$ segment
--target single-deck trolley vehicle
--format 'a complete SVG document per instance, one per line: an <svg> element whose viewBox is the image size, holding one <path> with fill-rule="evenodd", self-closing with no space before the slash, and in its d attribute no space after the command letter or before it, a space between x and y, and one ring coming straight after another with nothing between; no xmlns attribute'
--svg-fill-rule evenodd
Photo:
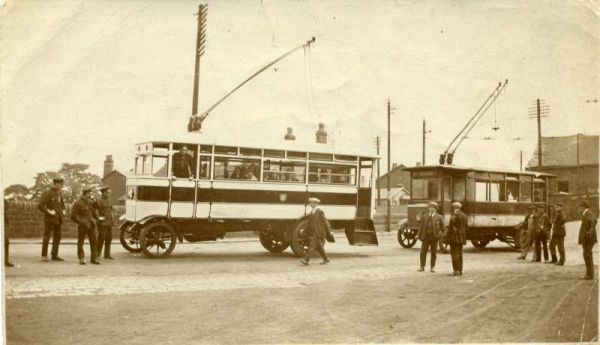
<svg viewBox="0 0 600 345"><path fill-rule="evenodd" d="M122 245L130 252L143 252L148 258L167 257L173 250L177 241L209 241L224 237L227 232L242 231L258 231L261 245L271 252L281 252L289 246L296 255L303 255L307 245L304 241L302 222L296 221L307 212L307 199L312 196L321 200L320 206L330 221L333 229L344 229L350 245L377 245L377 239L372 220L374 210L373 175L373 164L377 157L348 152L338 153L330 146L323 144L304 146L290 140L280 147L254 147L211 142L197 143L198 136L192 134L183 141L156 141L138 144L135 149L135 166L133 174L127 177L126 212L120 235Z"/></svg>
<svg viewBox="0 0 600 345"><path fill-rule="evenodd" d="M468 217L467 239L477 248L482 248L495 239L505 242L515 248L519 248L523 237L521 226L530 206L544 206L548 209L551 183L555 175L530 171L512 171L488 169L479 169L449 165L407 167L411 177L411 199L408 206L407 218L400 221L397 237L400 245L406 249L415 246L422 213L427 211L429 201L436 201L440 207L438 211L442 216L447 227L452 210L451 205L455 200L463 204L462 210ZM446 245L440 241L440 249L445 250Z"/></svg>

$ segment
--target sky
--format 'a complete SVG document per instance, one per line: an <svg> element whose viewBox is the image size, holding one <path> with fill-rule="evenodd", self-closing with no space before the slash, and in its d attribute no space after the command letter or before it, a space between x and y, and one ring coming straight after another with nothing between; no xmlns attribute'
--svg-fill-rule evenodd
<svg viewBox="0 0 600 345"><path fill-rule="evenodd" d="M533 153L537 138L537 121L528 117L528 109L538 97L550 107L549 116L542 119L542 135L599 134L600 104L586 101L600 98L600 35L598 3L583 1L471 1L208 1L207 42L201 65L199 107L201 112L265 64L313 37L317 38L309 51L301 49L264 72L216 108L207 118L197 139L220 137L239 139L240 145L281 145L287 127L293 127L297 141L313 142L319 121L324 123L332 145L343 150L372 148L375 136L382 137L382 167L386 166L388 99L395 111L391 118L391 161L411 166L422 160L422 120L427 120L427 164L437 163L437 158L500 81L509 80L505 90L458 149L454 163L462 165L519 169L519 152L523 150L525 165ZM90 164L91 172L102 175L104 156L112 153L116 168L124 173L132 168L134 143L183 135L191 112L198 1L67 1L8 1L0 8L0 56L2 185L20 183L30 186L37 171L58 170L63 162Z"/></svg>

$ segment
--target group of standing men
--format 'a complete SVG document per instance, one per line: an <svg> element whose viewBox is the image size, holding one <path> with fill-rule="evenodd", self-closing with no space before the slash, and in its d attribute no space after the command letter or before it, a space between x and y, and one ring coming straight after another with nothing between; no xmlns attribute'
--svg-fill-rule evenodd
<svg viewBox="0 0 600 345"><path fill-rule="evenodd" d="M90 264L100 264L100 257L104 246L104 258L111 260L115 259L111 256L110 250L112 238L112 227L114 223L114 209L110 200L110 187L100 187L101 198L95 202L92 196L92 188L83 189L81 197L73 203L70 217L78 226L77 256L81 265L85 265L84 243L87 236L90 245ZM52 237L51 261L65 261L58 255L61 238L61 226L66 215L66 209L64 200L61 194L61 190L64 185L64 179L59 177L53 179L53 185L43 193L38 208L44 215L44 224L45 228L42 246L42 261L48 262L48 249L50 237Z"/></svg>

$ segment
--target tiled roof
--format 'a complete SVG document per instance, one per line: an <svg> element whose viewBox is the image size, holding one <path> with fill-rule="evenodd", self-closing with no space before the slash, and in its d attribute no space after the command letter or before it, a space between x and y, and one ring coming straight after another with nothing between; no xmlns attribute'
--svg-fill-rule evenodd
<svg viewBox="0 0 600 345"><path fill-rule="evenodd" d="M555 137L542 137L542 166L577 166L577 144L579 135L579 165L599 165L599 136L587 135L580 134L578 135ZM537 145L535 151L527 166L534 167L538 166L538 152Z"/></svg>

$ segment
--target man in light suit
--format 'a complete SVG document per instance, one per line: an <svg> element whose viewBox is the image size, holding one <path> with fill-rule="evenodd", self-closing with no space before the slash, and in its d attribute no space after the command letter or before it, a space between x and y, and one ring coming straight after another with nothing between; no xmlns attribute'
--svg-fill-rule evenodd
<svg viewBox="0 0 600 345"><path fill-rule="evenodd" d="M436 254L438 242L438 240L442 239L444 231L444 226L443 217L437 213L438 204L434 202L431 202L427 213L422 216L421 225L418 233L418 237L422 242L420 254L420 267L418 271L423 271L426 264L426 259L428 250L431 249L431 256L430 269L431 273L435 273Z"/></svg>
<svg viewBox="0 0 600 345"><path fill-rule="evenodd" d="M309 246L304 256L301 260L302 265L309 265L310 256L316 249L323 259L321 263L323 265L329 263L330 261L324 249L324 244L326 237L332 237L330 224L322 210L317 207L320 202L320 200L314 197L308 199L311 210L308 219L306 233L309 239Z"/></svg>

